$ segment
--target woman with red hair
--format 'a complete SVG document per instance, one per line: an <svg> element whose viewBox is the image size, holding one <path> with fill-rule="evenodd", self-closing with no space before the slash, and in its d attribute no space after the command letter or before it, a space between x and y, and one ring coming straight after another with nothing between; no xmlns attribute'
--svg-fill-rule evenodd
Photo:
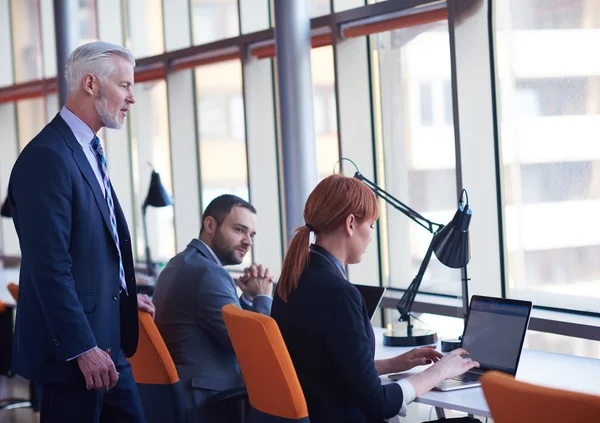
<svg viewBox="0 0 600 423"><path fill-rule="evenodd" d="M309 196L304 209L305 226L297 229L287 252L272 307L272 317L277 321L293 362L306 399L311 423L363 423L380 422L403 412L407 404L431 389L442 380L461 374L478 365L475 361L461 357L462 349L444 356L431 347L419 348L387 360L374 360L375 338L364 300L357 289L346 278L345 265L359 263L371 240L371 233L378 216L378 205L374 193L358 180L340 175L332 175L321 181ZM422 372L395 383L382 385L379 375L403 371L433 362L437 363ZM311 232L315 233L315 243L309 246Z"/></svg>

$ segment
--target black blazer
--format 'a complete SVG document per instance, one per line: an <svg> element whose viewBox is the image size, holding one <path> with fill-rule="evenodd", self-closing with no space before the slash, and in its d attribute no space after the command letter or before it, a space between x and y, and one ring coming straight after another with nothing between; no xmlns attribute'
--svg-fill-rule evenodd
<svg viewBox="0 0 600 423"><path fill-rule="evenodd" d="M342 276L343 271L336 258L321 247L313 246L314 252L310 256L310 265L303 273L296 289L285 304L277 294L272 305L272 316L278 324L293 362L306 399L311 423L333 422L344 423L364 423L378 422L397 415L402 405L403 397L400 385L392 384L383 386L374 366L375 339L365 303L358 290Z"/></svg>
<svg viewBox="0 0 600 423"><path fill-rule="evenodd" d="M19 293L13 350L13 370L28 379L51 383L69 383L83 387L85 382L76 360L67 360L96 346L104 350L111 348L113 361L118 362L121 349L128 357L135 353L138 340L137 299L130 233L116 195L113 190L114 205L125 276L129 295L120 294L119 264L118 251L112 237L108 206L95 175L80 145L64 120L58 114L25 148L17 159L11 174L8 193L14 222L19 239L22 257L19 282Z"/></svg>

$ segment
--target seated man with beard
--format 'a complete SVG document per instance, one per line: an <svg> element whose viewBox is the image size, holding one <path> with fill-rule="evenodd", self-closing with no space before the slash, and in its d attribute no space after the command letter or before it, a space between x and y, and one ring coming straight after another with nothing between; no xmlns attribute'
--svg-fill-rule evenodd
<svg viewBox="0 0 600 423"><path fill-rule="evenodd" d="M240 264L250 248L256 231L256 210L251 204L233 195L222 195L213 200L205 210L199 239L192 239L186 249L173 257L159 276L153 298L156 308L156 323L175 363L184 391L184 402L187 422L228 422L237 417L238 408L224 402L207 406L210 397L223 391L244 386L238 363L221 314L221 307L233 303L245 309L270 315L272 300L272 279L267 269L253 264L237 282L243 294L238 300L236 285L227 270L223 266Z"/></svg>

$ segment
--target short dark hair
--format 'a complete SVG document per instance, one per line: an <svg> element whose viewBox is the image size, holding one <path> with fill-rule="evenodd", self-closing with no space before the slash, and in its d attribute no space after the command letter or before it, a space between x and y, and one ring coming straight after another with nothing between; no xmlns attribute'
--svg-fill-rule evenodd
<svg viewBox="0 0 600 423"><path fill-rule="evenodd" d="M204 222L206 218L210 216L216 221L219 227L234 207L242 207L247 209L256 215L256 209L248 202L237 196L229 194L224 194L217 197L210 202L203 214L201 224L201 234L204 230Z"/></svg>

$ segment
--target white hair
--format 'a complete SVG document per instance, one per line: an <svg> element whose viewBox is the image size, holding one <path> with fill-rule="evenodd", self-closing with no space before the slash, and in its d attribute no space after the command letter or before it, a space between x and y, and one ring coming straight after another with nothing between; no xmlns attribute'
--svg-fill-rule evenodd
<svg viewBox="0 0 600 423"><path fill-rule="evenodd" d="M135 59L131 52L127 49L121 46L105 42L95 41L80 46L73 51L66 62L65 71L65 76L68 88L69 94L75 93L79 88L82 78L89 73L95 75L104 84L112 74L116 71L116 67L112 58L117 57L121 57L127 60L135 67Z"/></svg>

